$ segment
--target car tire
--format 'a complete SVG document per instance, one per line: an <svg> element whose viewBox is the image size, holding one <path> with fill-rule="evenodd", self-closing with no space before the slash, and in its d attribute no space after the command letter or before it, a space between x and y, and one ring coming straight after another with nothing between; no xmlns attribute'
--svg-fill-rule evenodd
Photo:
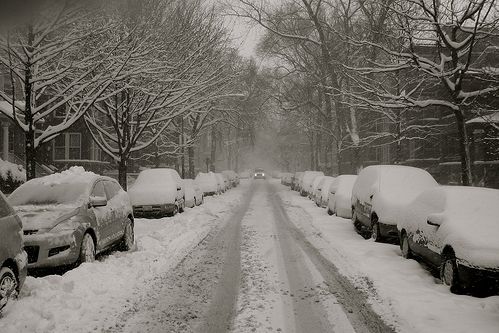
<svg viewBox="0 0 499 333"><path fill-rule="evenodd" d="M328 207L327 212L330 217L331 215L332 217L333 213Z"/></svg>
<svg viewBox="0 0 499 333"><path fill-rule="evenodd" d="M11 299L16 299L18 295L18 279L14 272L10 267L5 266L0 269L0 312L4 308Z"/></svg>
<svg viewBox="0 0 499 333"><path fill-rule="evenodd" d="M179 208L178 203L176 200L174 206L172 213L171 214L172 217L175 216L179 213Z"/></svg>
<svg viewBox="0 0 499 333"><path fill-rule="evenodd" d="M413 258L413 254L411 249L410 248L408 237L405 231L401 233L400 241L400 245L402 256L407 259L411 259Z"/></svg>
<svg viewBox="0 0 499 333"><path fill-rule="evenodd" d="M79 259L79 263L85 263L94 262L95 260L95 254L96 254L94 241L92 237L89 233L85 233L83 237L80 249Z"/></svg>
<svg viewBox="0 0 499 333"><path fill-rule="evenodd" d="M448 253L443 256L442 264L440 270L440 278L443 284L449 287L451 292L457 294L462 293L462 289L460 285L458 270L457 263L454 253Z"/></svg>
<svg viewBox="0 0 499 333"><path fill-rule="evenodd" d="M370 235L374 242L380 242L382 241L382 237L380 233L380 230L379 223L376 217L374 217L372 218L371 227L371 235Z"/></svg>
<svg viewBox="0 0 499 333"><path fill-rule="evenodd" d="M134 244L134 235L133 222L129 219L128 218L125 226L124 233L124 234L120 244L119 249L122 251L129 251L133 248Z"/></svg>

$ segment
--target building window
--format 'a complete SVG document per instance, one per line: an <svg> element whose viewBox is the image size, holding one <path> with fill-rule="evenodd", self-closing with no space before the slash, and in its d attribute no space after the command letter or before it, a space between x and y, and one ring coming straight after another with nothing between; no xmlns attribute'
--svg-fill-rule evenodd
<svg viewBox="0 0 499 333"><path fill-rule="evenodd" d="M14 153L15 143L15 136L14 129L11 128L9 132L9 146L8 148L10 153Z"/></svg>
<svg viewBox="0 0 499 333"><path fill-rule="evenodd" d="M93 141L92 142L92 148L91 155L91 159L95 161L101 161L101 150L97 144Z"/></svg>
<svg viewBox="0 0 499 333"><path fill-rule="evenodd" d="M54 160L76 160L81 159L81 133L64 133L55 138L54 143Z"/></svg>

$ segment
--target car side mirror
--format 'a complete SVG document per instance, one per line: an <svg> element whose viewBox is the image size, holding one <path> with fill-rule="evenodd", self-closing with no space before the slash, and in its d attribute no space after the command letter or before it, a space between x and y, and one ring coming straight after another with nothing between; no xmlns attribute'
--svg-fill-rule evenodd
<svg viewBox="0 0 499 333"><path fill-rule="evenodd" d="M428 216L427 220L427 224L432 226L439 227L440 227L443 221L443 219L442 215L438 214L432 214Z"/></svg>
<svg viewBox="0 0 499 333"><path fill-rule="evenodd" d="M90 207L102 207L107 206L107 199L104 197L90 197L89 206Z"/></svg>
<svg viewBox="0 0 499 333"><path fill-rule="evenodd" d="M177 191L180 191L182 188L181 187L177 187Z"/></svg>

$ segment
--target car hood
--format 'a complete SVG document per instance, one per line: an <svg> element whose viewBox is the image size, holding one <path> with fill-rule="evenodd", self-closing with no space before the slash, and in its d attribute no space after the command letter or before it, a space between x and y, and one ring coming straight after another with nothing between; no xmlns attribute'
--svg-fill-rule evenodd
<svg viewBox="0 0 499 333"><path fill-rule="evenodd" d="M60 223L78 214L80 207L76 206L60 205L46 205L42 206L18 206L14 207L22 222L24 230L32 230L51 229Z"/></svg>
<svg viewBox="0 0 499 333"><path fill-rule="evenodd" d="M154 189L154 188L133 187L133 188L129 190L129 195L131 202L133 206L142 205L155 205L170 204L174 204L177 196L177 190L171 187L166 187Z"/></svg>

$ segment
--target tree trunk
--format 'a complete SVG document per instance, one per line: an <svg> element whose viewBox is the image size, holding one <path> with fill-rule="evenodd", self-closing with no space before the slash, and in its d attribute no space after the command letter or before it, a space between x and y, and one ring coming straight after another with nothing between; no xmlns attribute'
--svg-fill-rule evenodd
<svg viewBox="0 0 499 333"><path fill-rule="evenodd" d="M195 167L194 162L195 156L194 147L190 146L188 148L188 161L189 173L189 177L193 179L195 178Z"/></svg>
<svg viewBox="0 0 499 333"><path fill-rule="evenodd" d="M470 186L473 184L472 165L470 150L470 145L465 121L464 116L461 110L455 111L456 123L458 128L459 142L460 153L461 165L461 175L462 185L466 186Z"/></svg>
<svg viewBox="0 0 499 333"><path fill-rule="evenodd" d="M36 159L35 138L34 131L30 129L25 135L25 147L26 169L26 179L29 180L36 178Z"/></svg>
<svg viewBox="0 0 499 333"><path fill-rule="evenodd" d="M211 136L211 146L210 171L211 171L215 172L215 168L216 152L216 143L217 145L216 138L216 131L214 126L212 127Z"/></svg>
<svg viewBox="0 0 499 333"><path fill-rule="evenodd" d="M127 170L128 172L127 163L127 158L123 156L122 156L119 162L118 167L118 181L119 183L126 192L127 190Z"/></svg>

